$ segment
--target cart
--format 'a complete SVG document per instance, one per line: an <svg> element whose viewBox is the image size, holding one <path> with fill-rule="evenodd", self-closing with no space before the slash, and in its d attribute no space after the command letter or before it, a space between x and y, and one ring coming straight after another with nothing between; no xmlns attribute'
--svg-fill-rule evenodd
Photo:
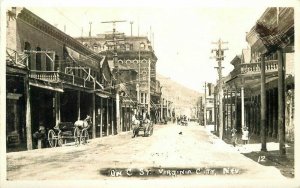
<svg viewBox="0 0 300 188"><path fill-rule="evenodd" d="M147 123L143 122L137 127L133 129L133 137L138 136L140 131L142 131L144 133L144 137L149 136L151 136L153 133L153 122L151 121Z"/></svg>
<svg viewBox="0 0 300 188"><path fill-rule="evenodd" d="M62 146L68 139L70 140L74 140L76 146L78 146L80 143L85 144L89 138L88 129L90 127L82 128L76 126L71 122L59 122L54 128L49 130L48 133L48 140L50 147Z"/></svg>

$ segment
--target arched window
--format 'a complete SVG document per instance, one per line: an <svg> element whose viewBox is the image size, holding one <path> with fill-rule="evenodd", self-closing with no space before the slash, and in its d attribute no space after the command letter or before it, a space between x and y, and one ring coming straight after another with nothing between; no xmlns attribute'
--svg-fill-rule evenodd
<svg viewBox="0 0 300 188"><path fill-rule="evenodd" d="M42 50L40 49L42 48L38 47L37 46L36 51L38 51L36 54L36 70L41 70L41 62L42 64L41 59L41 53L38 52Z"/></svg>
<svg viewBox="0 0 300 188"><path fill-rule="evenodd" d="M55 60L54 71L58 71L59 65L59 60L60 62L59 57L58 55L55 55Z"/></svg>
<svg viewBox="0 0 300 188"><path fill-rule="evenodd" d="M46 60L46 71L51 71L51 59L47 56L50 56L51 58L52 54L51 53L47 53Z"/></svg>
<svg viewBox="0 0 300 188"><path fill-rule="evenodd" d="M25 53L28 57L28 68L31 69L31 53L29 52L25 52ZM24 49L24 50L29 51L31 50L31 46L29 42L25 42Z"/></svg>

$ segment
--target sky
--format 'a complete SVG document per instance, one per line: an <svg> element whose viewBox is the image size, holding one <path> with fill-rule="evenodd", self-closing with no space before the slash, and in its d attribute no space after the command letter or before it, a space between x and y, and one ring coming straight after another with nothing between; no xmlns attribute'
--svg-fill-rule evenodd
<svg viewBox="0 0 300 188"><path fill-rule="evenodd" d="M210 82L215 83L218 77L216 68L217 64L216 60L210 58L212 49L218 47L211 42L215 42L220 39L229 43L223 46L228 49L225 54L223 75L226 76L234 67L229 63L236 55L240 55L243 49L248 47L245 39L246 33L253 27L257 20L263 13L266 7L253 6L249 8L245 7L201 6L178 6L174 7L164 6L143 6L139 7L119 6L106 6L102 7L98 5L94 7L89 6L73 7L26 7L30 10L51 24L56 26L63 31L65 26L67 34L74 37L81 36L88 36L89 28L89 22L92 22L92 35L108 32L112 30L112 24L103 24L102 21L121 20L126 20L127 22L117 24L116 29L130 36L130 22L133 21L133 35L148 36L154 45L155 54L158 58L157 65L157 73L169 77L177 82L202 93L203 91L204 82Z"/></svg>

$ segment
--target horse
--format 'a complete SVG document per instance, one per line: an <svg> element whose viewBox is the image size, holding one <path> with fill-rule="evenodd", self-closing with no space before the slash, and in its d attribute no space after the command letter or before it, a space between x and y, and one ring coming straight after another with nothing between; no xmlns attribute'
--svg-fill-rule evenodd
<svg viewBox="0 0 300 188"><path fill-rule="evenodd" d="M140 124L141 126L141 121L136 119L135 118L132 122L133 128L132 132L133 130L133 137L131 138L133 138L138 135L139 129Z"/></svg>
<svg viewBox="0 0 300 188"><path fill-rule="evenodd" d="M87 117L83 120L77 120L74 124L75 127L84 128L88 129L92 123L91 116L87 115Z"/></svg>

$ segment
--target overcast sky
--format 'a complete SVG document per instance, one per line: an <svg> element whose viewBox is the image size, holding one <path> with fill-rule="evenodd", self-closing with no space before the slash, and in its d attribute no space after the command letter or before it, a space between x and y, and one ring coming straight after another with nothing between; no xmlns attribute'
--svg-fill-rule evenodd
<svg viewBox="0 0 300 188"><path fill-rule="evenodd" d="M217 66L217 62L211 58L211 49L217 46L210 43L216 41L220 38L229 43L224 46L230 49L225 52L226 57L223 63L225 69L222 75L227 75L232 69L230 62L237 54L241 54L242 48L247 48L247 44L245 40L246 33L253 27L256 21L263 13L266 7L242 7L204 6L183 6L169 7L163 6L139 7L111 6L101 7L98 5L95 7L83 7L77 8L63 7L26 7L30 10L47 21L51 24L55 25L63 31L66 24L66 33L74 37L83 35L88 37L89 26L89 22L92 22L92 36L100 33L104 33L112 30L112 24L102 24L101 21L120 20L127 20L127 22L117 24L117 30L130 36L130 21L134 21L133 28L133 35L138 35L138 27L140 35L149 35L151 26L151 32L154 33L154 50L158 58L157 67L157 72L174 80L192 89L203 92L203 86L205 81L215 83L217 78L217 70L213 67Z"/></svg>

